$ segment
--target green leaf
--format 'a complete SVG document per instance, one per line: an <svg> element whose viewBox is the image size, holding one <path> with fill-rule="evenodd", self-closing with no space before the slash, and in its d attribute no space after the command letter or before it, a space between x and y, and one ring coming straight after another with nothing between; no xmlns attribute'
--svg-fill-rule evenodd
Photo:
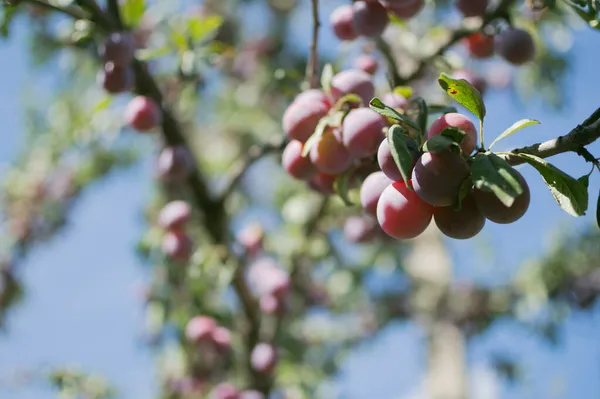
<svg viewBox="0 0 600 399"><path fill-rule="evenodd" d="M394 109L390 107L385 105L379 98L376 97L371 100L369 104L370 108L381 115L393 120L398 123L403 125L405 128L410 127L420 132L420 128L413 122L411 120Z"/></svg>
<svg viewBox="0 0 600 399"><path fill-rule="evenodd" d="M330 121L328 117L323 117L319 122L314 132L305 143L303 149L301 156L305 157L309 154L312 147L322 136L326 129L330 125Z"/></svg>
<svg viewBox="0 0 600 399"><path fill-rule="evenodd" d="M6 6L0 8L2 12L2 18L0 22L0 35L5 38L8 37L9 33L10 25L16 15L18 9L17 6L10 6L6 5Z"/></svg>
<svg viewBox="0 0 600 399"><path fill-rule="evenodd" d="M537 124L540 124L540 122L536 120L524 119L515 123L498 136L489 146L490 149L499 141L509 136L526 127Z"/></svg>
<svg viewBox="0 0 600 399"><path fill-rule="evenodd" d="M481 97L481 95L470 83L463 79L454 79L442 72L438 81L441 87L455 100L474 114L481 120L483 120L486 114L486 110L485 105Z"/></svg>
<svg viewBox="0 0 600 399"><path fill-rule="evenodd" d="M205 39L207 35L214 32L221 26L223 22L223 18L218 15L213 15L202 18L194 17L188 20L188 28L191 38L195 41L201 41Z"/></svg>
<svg viewBox="0 0 600 399"><path fill-rule="evenodd" d="M447 127L442 131L440 135L448 138L460 145L463 141L467 134L462 130L456 127L450 126L448 127Z"/></svg>
<svg viewBox="0 0 600 399"><path fill-rule="evenodd" d="M513 168L504 159L493 153L486 153L484 154L478 154L475 158L471 166L471 173L475 187L495 194L496 196L505 206L510 207L513 203L515 198L524 192L520 181Z"/></svg>
<svg viewBox="0 0 600 399"><path fill-rule="evenodd" d="M412 87L408 86L398 86L393 89L393 93L401 96L407 99L413 96L413 91Z"/></svg>
<svg viewBox="0 0 600 399"><path fill-rule="evenodd" d="M352 103L358 104L362 105L362 98L357 95L353 94L346 94L337 101L334 107L334 109L341 110L345 104Z"/></svg>
<svg viewBox="0 0 600 399"><path fill-rule="evenodd" d="M413 100L413 102L418 106L419 110L419 111L417 119L417 123L420 128L421 133L422 132L426 132L427 130L428 114L428 110L427 105L425 101L422 97L418 97Z"/></svg>
<svg viewBox="0 0 600 399"><path fill-rule="evenodd" d="M423 145L423 151L433 153L439 153L444 151L454 146L458 148L458 144L455 141L448 137L443 135L435 135L426 141Z"/></svg>
<svg viewBox="0 0 600 399"><path fill-rule="evenodd" d="M99 101L94 107L93 112L95 113L103 110L109 107L112 102L113 98L112 96L107 96Z"/></svg>
<svg viewBox="0 0 600 399"><path fill-rule="evenodd" d="M418 146L408 135L406 129L400 125L395 124L389 129L387 138L389 143L392 156L407 186L410 190L410 186L408 183L411 177L411 172L414 164L414 160L419 156Z"/></svg>
<svg viewBox="0 0 600 399"><path fill-rule="evenodd" d="M467 196L470 193L473 186L473 181L472 176L470 176L462 182L460 187L459 194L454 210L456 211L460 211L462 207L462 202Z"/></svg>
<svg viewBox="0 0 600 399"><path fill-rule="evenodd" d="M585 175L577 179L580 183L581 183L587 188L589 188L589 175Z"/></svg>
<svg viewBox="0 0 600 399"><path fill-rule="evenodd" d="M346 206L352 206L353 204L348 195L349 189L349 182L352 175L351 171L346 171L348 172L343 173L339 176L338 176L334 182L334 190L340 197Z"/></svg>
<svg viewBox="0 0 600 399"><path fill-rule="evenodd" d="M457 113L458 111L456 107L443 105L428 105L428 109L430 114L435 114L439 113L442 114L453 113Z"/></svg>
<svg viewBox="0 0 600 399"><path fill-rule="evenodd" d="M322 72L320 81L322 89L323 89L324 93L328 95L331 94L331 82L334 75L334 71L332 65L328 63L324 67Z"/></svg>
<svg viewBox="0 0 600 399"><path fill-rule="evenodd" d="M122 2L121 11L121 16L124 24L129 28L136 27L139 23L146 9L146 4L145 0L126 0Z"/></svg>
<svg viewBox="0 0 600 399"><path fill-rule="evenodd" d="M524 160L536 169L540 174L549 188L554 198L561 208L571 215L576 216L584 215L588 207L588 190L584 183L572 177L543 159L529 154L510 154L516 156Z"/></svg>
<svg viewBox="0 0 600 399"><path fill-rule="evenodd" d="M168 46L164 46L159 48L153 49L148 48L140 49L136 50L136 58L142 61L149 61L157 59L170 53L172 49Z"/></svg>

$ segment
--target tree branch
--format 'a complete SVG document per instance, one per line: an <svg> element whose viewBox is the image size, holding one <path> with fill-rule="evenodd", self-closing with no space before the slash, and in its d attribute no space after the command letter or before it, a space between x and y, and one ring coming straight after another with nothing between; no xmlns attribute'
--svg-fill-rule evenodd
<svg viewBox="0 0 600 399"><path fill-rule="evenodd" d="M51 4L44 0L26 0L25 2L53 11L55 11L72 17L78 19L89 19L90 15L86 13L81 8L73 6L64 6L62 7L57 5Z"/></svg>
<svg viewBox="0 0 600 399"><path fill-rule="evenodd" d="M391 49L388 43L381 37L376 40L377 47L385 59L388 67L388 77L393 88L400 84L403 80L398 71L398 66L395 59Z"/></svg>
<svg viewBox="0 0 600 399"><path fill-rule="evenodd" d="M566 135L544 142L516 149L509 152L501 154L511 165L520 165L526 161L516 156L510 154L527 154L536 156L542 158L546 158L566 152L578 152L586 146L592 143L600 138L600 107L594 112L584 122L573 129Z"/></svg>
<svg viewBox="0 0 600 399"><path fill-rule="evenodd" d="M319 62L318 47L318 38L320 25L319 16L319 0L311 0L312 8L312 16L313 24L312 41L311 43L309 57L306 68L306 81L311 88L318 88L318 66Z"/></svg>

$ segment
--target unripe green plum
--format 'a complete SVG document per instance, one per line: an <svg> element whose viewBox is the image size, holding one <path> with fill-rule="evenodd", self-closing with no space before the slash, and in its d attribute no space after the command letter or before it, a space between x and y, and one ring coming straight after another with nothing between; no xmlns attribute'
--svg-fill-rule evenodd
<svg viewBox="0 0 600 399"><path fill-rule="evenodd" d="M300 180L309 180L318 173L316 168L312 163L309 157L302 157L302 153L304 144L297 140L291 140L285 148L282 154L282 164L285 171L291 176Z"/></svg>
<svg viewBox="0 0 600 399"><path fill-rule="evenodd" d="M145 96L137 96L130 101L125 110L125 118L128 124L134 129L140 132L145 132L153 129L162 123L162 110L153 99Z"/></svg>
<svg viewBox="0 0 600 399"><path fill-rule="evenodd" d="M327 115L330 108L327 98L323 94L319 95L316 91L310 91L310 93L304 94L301 93L288 107L284 113L282 122L284 131L290 139L297 140L303 143L313 134L321 118Z"/></svg>
<svg viewBox="0 0 600 399"><path fill-rule="evenodd" d="M355 69L349 69L338 73L332 78L331 85L331 91L335 101L347 94L354 94L358 96L362 99L364 106L368 105L371 100L374 96L375 91L371 75L361 70Z"/></svg>
<svg viewBox="0 0 600 399"><path fill-rule="evenodd" d="M386 9L378 2L369 2L358 0L353 3L353 18L354 30L358 35L368 37L377 37L381 35L389 23L389 20Z"/></svg>
<svg viewBox="0 0 600 399"><path fill-rule="evenodd" d="M524 177L515 169L511 169L521 182L523 189L522 194L516 197L513 204L509 207L505 206L496 196L494 193L475 188L474 191L475 200L479 209L486 218L495 223L502 224L510 224L520 219L527 212L530 202L530 189Z"/></svg>
<svg viewBox="0 0 600 399"><path fill-rule="evenodd" d="M397 18L406 20L414 17L424 8L425 4L425 0L382 0L381 3L390 13L394 14Z"/></svg>
<svg viewBox="0 0 600 399"><path fill-rule="evenodd" d="M395 182L384 190L379 200L377 207L377 219L381 227L386 234L394 238L401 239L409 239L414 238L423 233L430 223L433 213L433 207L426 203L414 192L410 191L404 182Z"/></svg>
<svg viewBox="0 0 600 399"><path fill-rule="evenodd" d="M480 17L484 15L488 4L488 0L456 0L455 4L459 11L466 17Z"/></svg>
<svg viewBox="0 0 600 399"><path fill-rule="evenodd" d="M468 50L470 54L473 58L482 59L491 57L494 53L495 44L494 43L494 37L480 32L470 34L464 41Z"/></svg>
<svg viewBox="0 0 600 399"><path fill-rule="evenodd" d="M353 157L358 158L364 158L369 157L375 154L380 144L385 137L383 131L387 124L386 119L369 108L359 108L350 111L345 118L343 122L342 132L342 141L344 146Z"/></svg>
<svg viewBox="0 0 600 399"><path fill-rule="evenodd" d="M383 172L374 172L368 176L362 183L360 191L360 199L363 209L372 216L377 216L377 205L381 195L384 190L393 183Z"/></svg>
<svg viewBox="0 0 600 399"><path fill-rule="evenodd" d="M352 40L357 39L358 35L354 27L354 13L352 5L341 5L334 10L330 16L330 23L336 36L341 40Z"/></svg>
<svg viewBox="0 0 600 399"><path fill-rule="evenodd" d="M510 63L514 65L522 65L532 60L535 56L535 45L530 33L525 30L517 28L509 28L497 34L495 44L496 52L503 58Z"/></svg>
<svg viewBox="0 0 600 399"><path fill-rule="evenodd" d="M341 142L340 131L338 128L328 128L318 140L313 145L310 151L310 159L318 170L330 174L337 174L345 171L352 165L352 157L348 151Z"/></svg>
<svg viewBox="0 0 600 399"><path fill-rule="evenodd" d="M470 120L469 118L464 115L456 113L448 113L441 116L434 121L428 132L428 138L441 134L443 130L449 127L455 127L463 130L466 134L463 141L460 146L463 154L468 155L472 153L476 147L477 143L477 130L474 124Z"/></svg>
<svg viewBox="0 0 600 399"><path fill-rule="evenodd" d="M435 208L434 213L434 220L437 226L442 233L451 238L464 240L469 239L477 235L484 227L486 219L478 208L473 193L466 196L462 201L460 210L456 211L453 206Z"/></svg>
<svg viewBox="0 0 600 399"><path fill-rule="evenodd" d="M425 153L420 157L415 166L412 173L412 184L415 191L422 200L434 206L441 207L453 205L457 200L460 189L464 180L468 178L470 171L469 166L465 160L459 155L448 150L437 154L431 153Z"/></svg>

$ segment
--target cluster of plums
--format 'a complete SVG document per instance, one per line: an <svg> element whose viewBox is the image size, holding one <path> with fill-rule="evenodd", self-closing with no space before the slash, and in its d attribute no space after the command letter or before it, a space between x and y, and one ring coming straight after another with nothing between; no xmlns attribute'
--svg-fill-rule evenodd
<svg viewBox="0 0 600 399"><path fill-rule="evenodd" d="M390 21L389 14L401 19L410 19L419 13L425 4L425 0L359 0L350 5L346 5L340 6L333 11L330 17L330 22L337 37L342 40L354 40L360 36L367 37L376 37L381 35Z"/></svg>
<svg viewBox="0 0 600 399"><path fill-rule="evenodd" d="M335 102L344 95L354 93L367 103L374 94L374 89L368 75L358 70L347 70L333 76L330 96L319 90L313 89L300 93L287 109L283 117L283 127L290 140L282 155L283 168L294 178L307 181L310 186L326 194L333 194L333 185L338 176L348 170L351 166L376 157L380 170L369 175L362 183L360 195L362 205L367 214L376 217L379 225L389 236L401 239L414 238L423 232L433 218L441 231L448 236L457 239L471 238L481 231L487 219L497 223L511 223L523 216L529 206L529 190L521 175L513 169L514 175L521 179L525 191L507 208L494 194L478 189L472 190L462 201L462 205L458 211L456 205L462 184L470 175L470 168L466 158L475 150L477 143L477 129L465 115L454 113L444 114L434 121L426 136L431 137L442 133L447 127L455 127L465 132L460 154L449 150L441 153L423 153L414 163L411 180L412 188L407 187L392 156L390 145L385 134L390 125L389 120L370 109L365 107L351 109L346 115L340 126L326 128L322 136L313 142L307 156L303 156L305 144L321 120L329 115ZM346 227L346 235L358 242L365 240L377 231L375 222L362 216L353 218ZM382 99L385 104L404 113L409 104L408 100L397 94L386 94Z"/></svg>
<svg viewBox="0 0 600 399"><path fill-rule="evenodd" d="M470 176L470 167L465 156L473 153L477 142L477 132L475 127L466 116L456 113L449 113L443 115L434 121L427 133L428 138L441 134L447 127L457 127L466 133L459 153L449 149L438 153L425 152L416 159L411 174L408 187L403 180L395 163L391 158L388 140L383 140L378 155L378 161L381 171L372 173L363 182L360 193L361 203L366 212L376 217L381 227L389 236L400 239L408 239L416 237L425 231L433 218L439 230L447 236L456 239L469 239L478 234L484 227L486 220L502 224L513 223L522 217L527 211L530 201L530 193L527 183L519 172L511 167L510 172L520 180L523 190L511 206L505 206L493 193L477 188L469 189L458 208L457 203L463 184Z"/></svg>

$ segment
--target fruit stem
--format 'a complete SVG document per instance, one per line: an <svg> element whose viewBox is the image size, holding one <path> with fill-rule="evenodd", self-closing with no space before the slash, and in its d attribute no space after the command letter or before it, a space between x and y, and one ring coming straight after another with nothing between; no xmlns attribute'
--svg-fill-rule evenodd
<svg viewBox="0 0 600 399"><path fill-rule="evenodd" d="M481 147L485 153L484 133L483 120L484 119L480 119L479 122L480 126L480 130L479 132Z"/></svg>

